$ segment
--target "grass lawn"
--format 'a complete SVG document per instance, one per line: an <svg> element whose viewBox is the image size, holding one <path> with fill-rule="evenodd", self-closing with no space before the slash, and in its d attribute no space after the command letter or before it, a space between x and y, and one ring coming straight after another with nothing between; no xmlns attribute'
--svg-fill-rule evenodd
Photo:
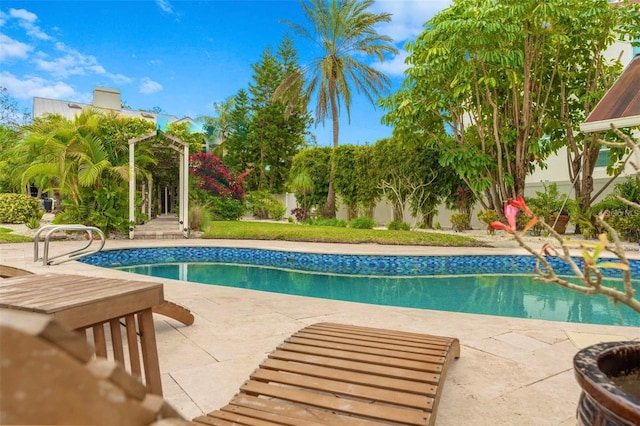
<svg viewBox="0 0 640 426"><path fill-rule="evenodd" d="M8 228L4 228L0 227L0 243L13 243L30 242L34 240L27 236L12 234L13 230Z"/></svg>
<svg viewBox="0 0 640 426"><path fill-rule="evenodd" d="M403 245L445 246L483 246L483 243L471 237L433 232L374 230L304 225L283 223L236 221L215 221L210 223L209 228L202 237L208 239L244 239L298 241L341 243L369 243Z"/></svg>

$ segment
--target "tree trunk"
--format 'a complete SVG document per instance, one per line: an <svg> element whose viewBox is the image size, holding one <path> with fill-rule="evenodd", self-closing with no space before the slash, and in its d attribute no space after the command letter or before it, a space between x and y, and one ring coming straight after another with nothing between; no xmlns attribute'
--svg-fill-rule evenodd
<svg viewBox="0 0 640 426"><path fill-rule="evenodd" d="M327 200L324 210L324 216L328 218L336 218L336 204L335 189L333 184L335 175L335 160L332 152L331 159L331 167ZM330 101L331 103L331 107L333 131L333 144L334 150L338 147L339 139L339 119L335 92L331 97Z"/></svg>

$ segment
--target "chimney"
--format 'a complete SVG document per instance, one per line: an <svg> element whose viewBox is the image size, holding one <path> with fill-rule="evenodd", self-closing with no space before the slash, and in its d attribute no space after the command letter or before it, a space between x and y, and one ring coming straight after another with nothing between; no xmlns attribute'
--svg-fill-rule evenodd
<svg viewBox="0 0 640 426"><path fill-rule="evenodd" d="M116 110L121 110L121 100L120 91L117 89L108 88L104 87L95 87L93 94L93 100L92 104L94 107L101 108Z"/></svg>

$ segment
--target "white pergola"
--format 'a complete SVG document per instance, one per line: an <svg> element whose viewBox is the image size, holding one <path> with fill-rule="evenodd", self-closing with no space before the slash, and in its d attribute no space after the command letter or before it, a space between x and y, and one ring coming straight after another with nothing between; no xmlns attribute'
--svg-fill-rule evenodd
<svg viewBox="0 0 640 426"><path fill-rule="evenodd" d="M188 198L189 176L189 144L176 137L156 130L136 138L128 140L129 148L129 221L131 224L135 223L135 201L136 181L135 158L135 145L139 142L141 142L159 135L166 139L169 144L168 146L179 154L179 184L178 188L179 196L179 230L186 235L189 229L188 216ZM149 217L151 214L151 202L153 182L150 179L148 189L149 199L148 203ZM129 231L129 239L134 239L135 226L130 224Z"/></svg>

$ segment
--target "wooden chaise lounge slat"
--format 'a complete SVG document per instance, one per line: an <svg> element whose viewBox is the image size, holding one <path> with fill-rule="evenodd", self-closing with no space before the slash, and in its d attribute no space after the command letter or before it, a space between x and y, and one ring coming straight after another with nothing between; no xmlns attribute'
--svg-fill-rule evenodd
<svg viewBox="0 0 640 426"><path fill-rule="evenodd" d="M94 350L82 335L74 332L51 316L11 310L0 310L0 335L3 362L0 366L0 424L102 424L166 426L243 425L318 426L322 425L369 426L377 424L412 425L433 425L447 370L451 360L460 356L458 339L337 324L322 323L309 326L292 335L265 359L226 406L187 422L160 396L152 394L139 380L125 371L122 366L93 356ZM416 347L440 346L441 356L422 354Z"/></svg>
<svg viewBox="0 0 640 426"><path fill-rule="evenodd" d="M432 425L435 421L437 408L447 370L452 360L460 355L459 341L454 338L338 324L322 323L306 327L294 334L277 347L241 387L239 392L225 407L194 419L193 424L220 425L230 424L243 425L342 425L361 424Z"/></svg>

